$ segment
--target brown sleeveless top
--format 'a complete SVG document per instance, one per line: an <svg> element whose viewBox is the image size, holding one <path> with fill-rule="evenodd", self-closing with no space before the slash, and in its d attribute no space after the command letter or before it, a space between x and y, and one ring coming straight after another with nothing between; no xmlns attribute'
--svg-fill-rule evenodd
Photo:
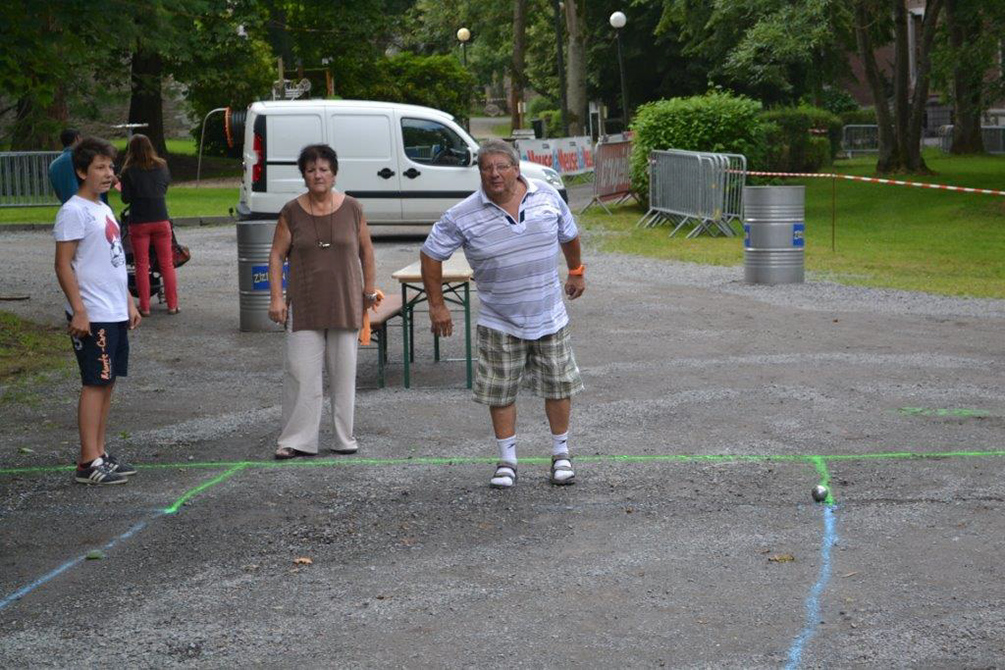
<svg viewBox="0 0 1005 670"><path fill-rule="evenodd" d="M363 301L362 267L359 256L359 230L363 215L361 206L356 199L346 196L341 206L333 214L313 216L300 205L297 199L289 201L280 212L293 237L289 254L289 276L287 290L287 302L291 305L293 318L292 330L360 329L362 325ZM323 248L319 246L318 241L331 245Z"/></svg>

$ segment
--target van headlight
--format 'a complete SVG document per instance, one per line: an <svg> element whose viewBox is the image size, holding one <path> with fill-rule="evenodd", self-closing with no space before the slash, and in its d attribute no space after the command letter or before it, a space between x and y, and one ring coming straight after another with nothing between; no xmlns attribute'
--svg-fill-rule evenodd
<svg viewBox="0 0 1005 670"><path fill-rule="evenodd" d="M561 190L564 186L562 179L556 171L550 168L543 168L543 173L546 181L551 185L557 189Z"/></svg>

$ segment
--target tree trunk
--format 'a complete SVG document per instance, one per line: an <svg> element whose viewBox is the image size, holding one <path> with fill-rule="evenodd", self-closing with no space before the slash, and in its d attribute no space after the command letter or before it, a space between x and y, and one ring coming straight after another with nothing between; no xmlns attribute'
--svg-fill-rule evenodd
<svg viewBox="0 0 1005 670"><path fill-rule="evenodd" d="M568 102L570 134L576 136L585 134L584 121L587 117L588 109L586 77L586 47L585 12L581 4L585 0L567 0L565 4L566 24L568 37L567 64L567 98Z"/></svg>
<svg viewBox="0 0 1005 670"><path fill-rule="evenodd" d="M975 67L964 55L968 46L980 40L982 27L979 12L972 12L961 11L961 0L946 0L946 16L951 50L960 56L955 60L953 71L953 87L954 121L951 153L956 154L973 154L985 152L981 130L982 94L984 71L979 67Z"/></svg>
<svg viewBox="0 0 1005 670"><path fill-rule="evenodd" d="M894 20L894 32L895 36L893 85L894 103L894 136L895 148L891 155L892 160L888 165L877 165L878 172L889 172L900 171L907 167L907 148L910 119L910 94L911 90L910 71L910 59L908 33L910 20L906 5L906 0L891 0Z"/></svg>
<svg viewBox="0 0 1005 670"><path fill-rule="evenodd" d="M521 128L520 104L523 100L523 93L525 86L524 74L526 41L526 0L513 0L513 50L511 72L510 105L511 121L511 129Z"/></svg>
<svg viewBox="0 0 1005 670"><path fill-rule="evenodd" d="M922 26L922 32L917 60L917 70L904 145L905 167L907 171L918 173L930 173L921 153L921 144L925 110L929 95L931 74L931 53L939 18L943 5L943 0L928 0Z"/></svg>
<svg viewBox="0 0 1005 670"><path fill-rule="evenodd" d="M877 164L877 171L883 171L880 166L888 165L892 160L895 148L894 127L883 78L875 56L875 50L870 31L870 27L873 20L864 0L858 0L855 6L855 30L858 52L863 64L867 80L873 99L877 118L879 154Z"/></svg>
<svg viewBox="0 0 1005 670"><path fill-rule="evenodd" d="M928 98L931 69L931 50L943 0L928 0L917 50L917 73L912 90L908 34L910 17L904 0L890 0L894 21L895 43L893 114L891 115L870 34L870 27L874 19L867 0L858 0L855 5L856 25L855 29L859 53L865 67L867 79L874 99L879 129L879 155L876 168L878 173L901 172L929 172L921 153L921 137L926 103Z"/></svg>
<svg viewBox="0 0 1005 670"><path fill-rule="evenodd" d="M132 54L131 65L131 94L128 123L143 123L148 124L146 128L136 129L149 137L157 153L163 157L167 154L163 123L162 79L163 75L163 62L159 53L145 50L141 42Z"/></svg>

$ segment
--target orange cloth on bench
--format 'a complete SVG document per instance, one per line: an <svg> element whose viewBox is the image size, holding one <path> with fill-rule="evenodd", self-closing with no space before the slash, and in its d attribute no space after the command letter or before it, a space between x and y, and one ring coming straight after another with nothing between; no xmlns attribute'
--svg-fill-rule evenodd
<svg viewBox="0 0 1005 670"><path fill-rule="evenodd" d="M358 337L359 343L365 346L371 344L371 332L370 319L368 314L368 310L364 307L362 322L362 326ZM375 310L380 304L384 297L384 294L378 289L376 292L376 299L371 309Z"/></svg>

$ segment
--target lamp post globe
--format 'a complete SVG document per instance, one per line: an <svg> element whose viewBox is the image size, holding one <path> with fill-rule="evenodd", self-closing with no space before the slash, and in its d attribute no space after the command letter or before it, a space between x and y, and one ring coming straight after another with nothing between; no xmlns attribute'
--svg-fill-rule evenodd
<svg viewBox="0 0 1005 670"><path fill-rule="evenodd" d="M621 34L621 29L627 24L627 17L622 11L617 11L612 13L609 20L610 24L615 30L618 54L618 58L621 86L623 114L623 126L626 131L630 120L624 61L622 53Z"/></svg>
<svg viewBox="0 0 1005 670"><path fill-rule="evenodd" d="M462 27L457 31L456 36L461 45L462 53L462 61L465 68L467 68L466 49L466 43L470 40L471 34L470 30L465 27Z"/></svg>

